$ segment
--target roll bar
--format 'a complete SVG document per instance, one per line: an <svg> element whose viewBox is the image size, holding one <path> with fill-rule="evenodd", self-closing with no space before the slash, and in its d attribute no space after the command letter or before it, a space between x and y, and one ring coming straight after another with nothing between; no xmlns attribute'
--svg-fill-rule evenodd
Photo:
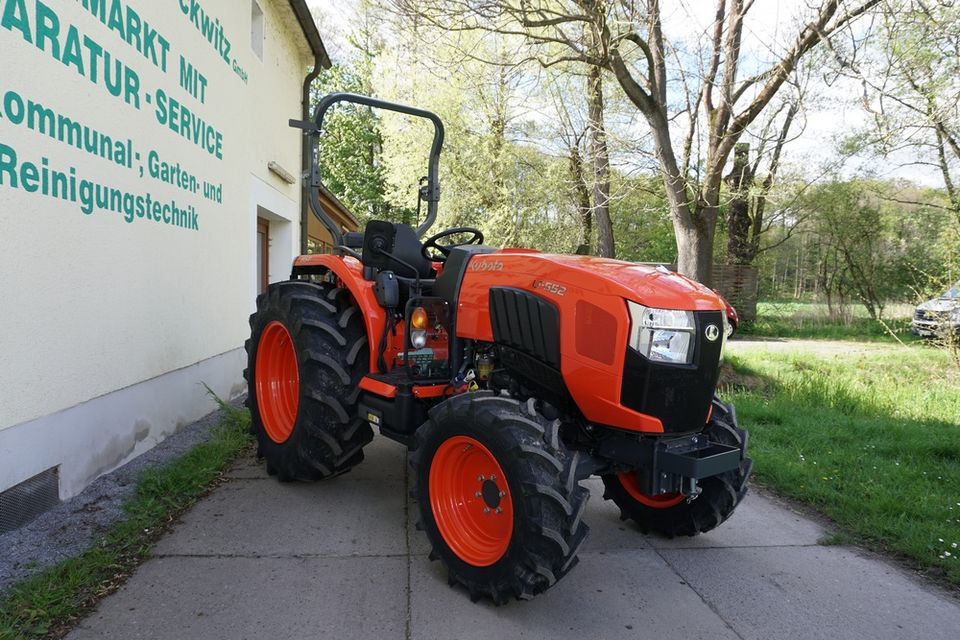
<svg viewBox="0 0 960 640"><path fill-rule="evenodd" d="M427 216L423 223L416 229L417 236L422 237L435 221L440 194L439 175L439 160L444 138L444 129L441 119L435 114L428 111L357 94L345 93L332 93L322 98L316 106L312 121L290 120L289 125L303 130L311 139L312 150L308 178L309 201L313 213L330 233L337 248L344 244L341 231L320 205L319 190L322 184L318 163L317 144L322 131L323 120L330 107L339 102L348 102L365 106L397 112L430 120L434 126L434 135L429 158L427 181L420 189L418 197L427 202Z"/></svg>

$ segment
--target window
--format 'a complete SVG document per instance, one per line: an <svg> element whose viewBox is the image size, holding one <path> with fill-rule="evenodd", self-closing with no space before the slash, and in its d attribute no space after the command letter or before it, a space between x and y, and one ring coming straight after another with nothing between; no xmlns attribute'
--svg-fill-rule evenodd
<svg viewBox="0 0 960 640"><path fill-rule="evenodd" d="M307 250L307 254L325 254L332 253L332 247L325 241L308 235Z"/></svg>
<svg viewBox="0 0 960 640"><path fill-rule="evenodd" d="M265 35L264 16L263 12L256 0L251 0L251 46L254 52L261 61L263 60L264 50L264 39Z"/></svg>

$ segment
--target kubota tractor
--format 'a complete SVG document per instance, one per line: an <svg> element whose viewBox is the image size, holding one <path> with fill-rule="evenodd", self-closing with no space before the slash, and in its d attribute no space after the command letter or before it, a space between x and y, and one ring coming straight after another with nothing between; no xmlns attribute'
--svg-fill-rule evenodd
<svg viewBox="0 0 960 640"><path fill-rule="evenodd" d="M481 230L463 227L445 230L420 241L436 218L439 195L438 162L443 140L442 121L430 112L350 94L331 94L319 102L312 122L295 122L316 145L327 109L341 101L430 119L435 129L427 176L418 193L428 212L419 228L382 221L369 221L363 233L342 234L319 203L320 175L315 155L308 179L311 207L335 240L334 254L298 256L289 280L272 284L258 299L246 348L252 429L268 471L283 481L331 478L360 463L374 430L409 447L414 496L419 503L421 527L433 545L432 557L446 564L451 584L462 584L474 599L486 597L499 604L512 597L527 599L550 587L573 567L588 530L582 519L589 492L578 483L597 474L624 518L634 520L642 531L692 536L712 529L729 517L745 494L752 461L745 455L748 434L738 427L734 409L714 396L725 335L724 303L708 288L663 269L586 256L545 254L533 249L499 249L485 244Z"/></svg>

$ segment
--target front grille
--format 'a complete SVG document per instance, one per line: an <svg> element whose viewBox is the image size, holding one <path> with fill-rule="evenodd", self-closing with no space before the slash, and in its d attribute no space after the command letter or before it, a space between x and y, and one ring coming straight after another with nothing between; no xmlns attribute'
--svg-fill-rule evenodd
<svg viewBox="0 0 960 640"><path fill-rule="evenodd" d="M695 312L696 335L692 364L671 364L651 361L632 348L627 348L621 394L621 402L624 406L661 420L665 432L674 433L689 432L702 429L707 417L719 374L719 363L722 340L709 341L704 338L706 326L713 324L722 328L723 322L722 312Z"/></svg>
<svg viewBox="0 0 960 640"><path fill-rule="evenodd" d="M53 467L16 485L0 494L0 533L5 533L26 525L38 516L59 503L59 467Z"/></svg>
<svg viewBox="0 0 960 640"><path fill-rule="evenodd" d="M920 321L936 322L947 321L950 314L949 312L939 312L919 310L915 312L914 319Z"/></svg>
<svg viewBox="0 0 960 640"><path fill-rule="evenodd" d="M489 306L493 334L495 342L518 350L558 370L560 365L559 312L554 304L528 291L507 287L492 287L490 291Z"/></svg>

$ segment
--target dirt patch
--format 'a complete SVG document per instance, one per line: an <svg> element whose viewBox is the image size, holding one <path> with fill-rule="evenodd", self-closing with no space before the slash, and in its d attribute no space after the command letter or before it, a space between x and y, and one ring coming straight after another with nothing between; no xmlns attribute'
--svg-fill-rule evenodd
<svg viewBox="0 0 960 640"><path fill-rule="evenodd" d="M721 363L718 385L722 390L737 392L754 392L763 393L768 389L769 385L768 381L762 377L754 374L736 371L732 365L728 362Z"/></svg>

